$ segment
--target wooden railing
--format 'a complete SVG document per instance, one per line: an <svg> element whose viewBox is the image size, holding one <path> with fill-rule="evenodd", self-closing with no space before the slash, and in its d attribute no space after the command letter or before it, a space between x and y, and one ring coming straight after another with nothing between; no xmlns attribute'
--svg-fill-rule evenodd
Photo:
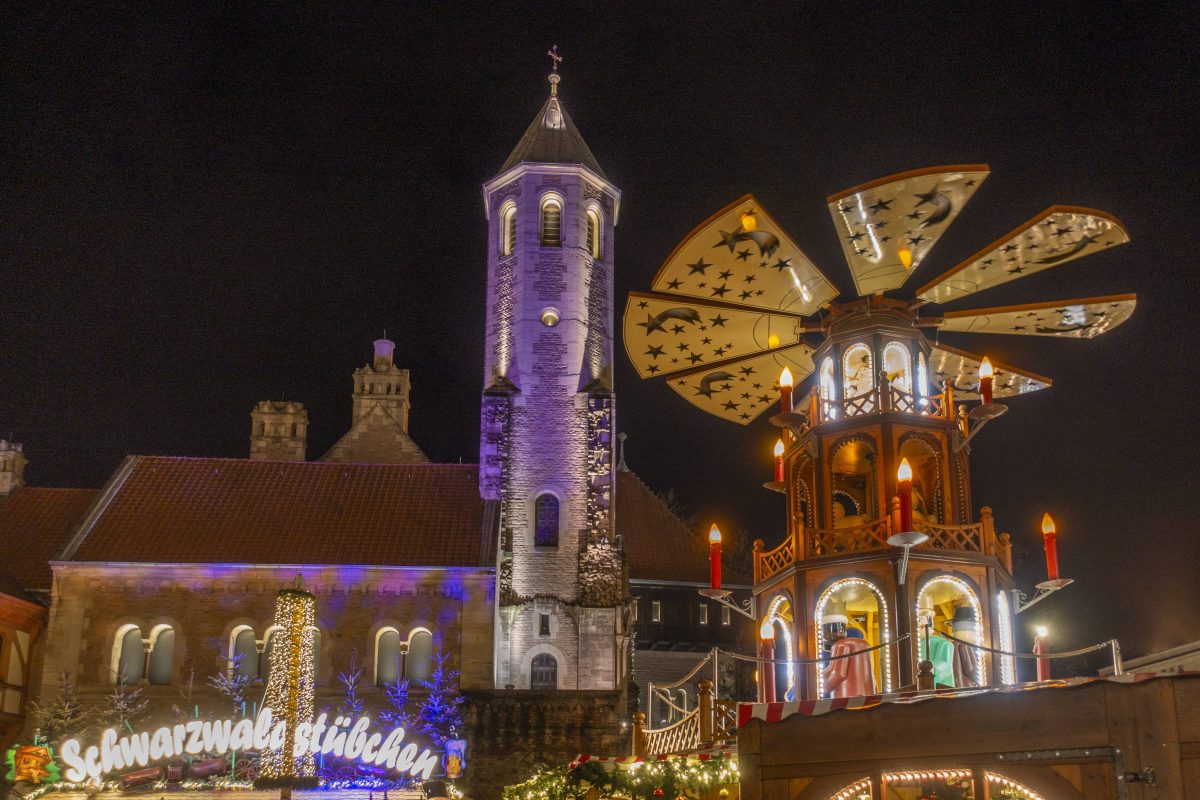
<svg viewBox="0 0 1200 800"><path fill-rule="evenodd" d="M887 540L892 531L891 519L887 517L853 527L825 529L813 528L808 529L809 558L885 548L889 547Z"/></svg>
<svg viewBox="0 0 1200 800"><path fill-rule="evenodd" d="M814 427L826 422L833 422L850 417L861 416L876 413L906 413L945 419L953 418L953 391L948 383L940 393L925 397L919 397L904 391L886 381L854 397L839 399L831 399L820 397L818 388L814 387L807 398L795 406L795 411L805 416L805 427Z"/></svg>
<svg viewBox="0 0 1200 800"><path fill-rule="evenodd" d="M757 580L764 580L774 575L795 563L795 551L794 540L789 536L780 546L768 552L757 554L755 576Z"/></svg>
<svg viewBox="0 0 1200 800"><path fill-rule="evenodd" d="M697 694L698 706L674 724L658 729L650 729L645 727L645 713L639 712L634 715L632 750L634 756L649 756L680 753L734 739L737 735L736 717L737 702L732 700L719 700L714 697L714 686L712 680L699 681Z"/></svg>

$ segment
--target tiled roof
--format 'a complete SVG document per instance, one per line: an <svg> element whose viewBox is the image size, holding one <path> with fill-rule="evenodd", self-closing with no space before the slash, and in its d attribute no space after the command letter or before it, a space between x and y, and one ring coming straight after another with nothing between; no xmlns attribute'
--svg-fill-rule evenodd
<svg viewBox="0 0 1200 800"><path fill-rule="evenodd" d="M616 517L617 531L621 535L626 553L630 578L635 580L709 583L709 548L706 531L690 530L633 472L617 472ZM726 558L723 574L724 583L750 585L750 579L729 568Z"/></svg>
<svg viewBox="0 0 1200 800"><path fill-rule="evenodd" d="M73 529L82 521L98 492L92 489L50 488L22 486L16 489L7 497L0 497L0 572L6 573L27 590L48 590L51 585L51 573L47 562L56 556L71 536Z"/></svg>
<svg viewBox="0 0 1200 800"><path fill-rule="evenodd" d="M392 465L254 461L235 459L156 457L136 457L125 478L112 481L102 510L71 558L80 561L380 565L473 567L481 565L483 507L474 465Z"/></svg>

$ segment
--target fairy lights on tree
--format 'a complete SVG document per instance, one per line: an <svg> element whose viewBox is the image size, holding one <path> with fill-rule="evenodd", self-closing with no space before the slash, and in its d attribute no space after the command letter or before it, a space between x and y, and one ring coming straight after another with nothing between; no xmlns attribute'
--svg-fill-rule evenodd
<svg viewBox="0 0 1200 800"><path fill-rule="evenodd" d="M314 757L308 748L298 757L294 757L296 728L300 722L311 723L314 716L315 661L314 655L315 596L302 588L302 581L298 575L295 587L278 591L274 623L277 628L272 641L270 672L264 703L276 720L284 721L282 742L272 741L272 746L262 754L261 776L255 783L261 787L283 787L285 799L290 788L316 785Z"/></svg>

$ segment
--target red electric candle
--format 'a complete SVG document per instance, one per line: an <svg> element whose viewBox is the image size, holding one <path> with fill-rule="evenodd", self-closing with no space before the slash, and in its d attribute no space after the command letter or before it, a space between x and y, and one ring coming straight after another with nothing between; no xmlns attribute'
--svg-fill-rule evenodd
<svg viewBox="0 0 1200 800"><path fill-rule="evenodd" d="M980 391L983 404L991 404L993 401L993 381L994 371L991 363L985 355L979 368L980 382Z"/></svg>
<svg viewBox="0 0 1200 800"><path fill-rule="evenodd" d="M717 590L721 589L721 534L715 523L711 528L709 533L710 551L710 583L712 589Z"/></svg>
<svg viewBox="0 0 1200 800"><path fill-rule="evenodd" d="M1059 579L1059 572L1056 542L1056 527L1050 515L1045 513L1042 522L1042 527L1047 567L1048 580L1053 581Z"/></svg>
<svg viewBox="0 0 1200 800"><path fill-rule="evenodd" d="M760 656L761 660L759 673L760 677L760 686L763 702L775 702L775 666L773 662L775 657L774 639L775 635L773 624L770 619L764 619L760 627Z"/></svg>
<svg viewBox="0 0 1200 800"><path fill-rule="evenodd" d="M898 484L898 492L900 504L900 532L908 532L912 530L912 470L907 458L902 458L897 472Z"/></svg>
<svg viewBox="0 0 1200 800"><path fill-rule="evenodd" d="M791 413L793 410L793 377L789 369L785 367L782 372L779 379L779 383L781 399L781 407L783 413Z"/></svg>
<svg viewBox="0 0 1200 800"><path fill-rule="evenodd" d="M774 448L774 460L775 475L774 480L780 483L784 482L784 467L783 460L784 446L781 438L777 442Z"/></svg>
<svg viewBox="0 0 1200 800"><path fill-rule="evenodd" d="M1051 679L1050 660L1042 657L1047 651L1048 639L1048 630L1043 626L1040 626L1036 629L1037 635L1034 641L1033 652L1040 657L1036 660L1037 672L1037 681L1045 681Z"/></svg>

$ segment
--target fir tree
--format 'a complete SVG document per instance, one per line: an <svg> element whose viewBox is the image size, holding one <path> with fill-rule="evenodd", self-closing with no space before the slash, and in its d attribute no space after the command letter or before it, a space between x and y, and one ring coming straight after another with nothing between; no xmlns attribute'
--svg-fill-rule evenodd
<svg viewBox="0 0 1200 800"><path fill-rule="evenodd" d="M251 676L244 674L240 667L244 654L238 653L228 659L229 668L208 677L207 683L230 701L235 713L241 710L247 699L255 679Z"/></svg>
<svg viewBox="0 0 1200 800"><path fill-rule="evenodd" d="M357 695L360 687L362 670L358 666L358 654L356 648L351 653L350 667L348 671L339 673L338 680L345 686L345 696L342 703L341 712L352 719L361 718L364 707L364 700Z"/></svg>
<svg viewBox="0 0 1200 800"><path fill-rule="evenodd" d="M59 690L52 703L44 707L36 703L31 704L32 715L41 737L56 748L63 739L78 735L88 728L94 709L85 709L78 699L75 681L67 671L59 674Z"/></svg>
<svg viewBox="0 0 1200 800"><path fill-rule="evenodd" d="M427 737L435 749L443 749L446 739L457 738L459 731L463 729L464 720L462 707L465 700L459 689L459 673L446 667L447 656L440 651L434 659L436 666L428 681L422 681L421 685L428 690L428 695L422 703L415 725L416 730Z"/></svg>
<svg viewBox="0 0 1200 800"><path fill-rule="evenodd" d="M102 726L119 728L123 727L133 732L132 724L146 715L148 708L148 700L142 696L142 687L130 687L120 680L110 694L105 697L101 706L96 710L97 720Z"/></svg>

